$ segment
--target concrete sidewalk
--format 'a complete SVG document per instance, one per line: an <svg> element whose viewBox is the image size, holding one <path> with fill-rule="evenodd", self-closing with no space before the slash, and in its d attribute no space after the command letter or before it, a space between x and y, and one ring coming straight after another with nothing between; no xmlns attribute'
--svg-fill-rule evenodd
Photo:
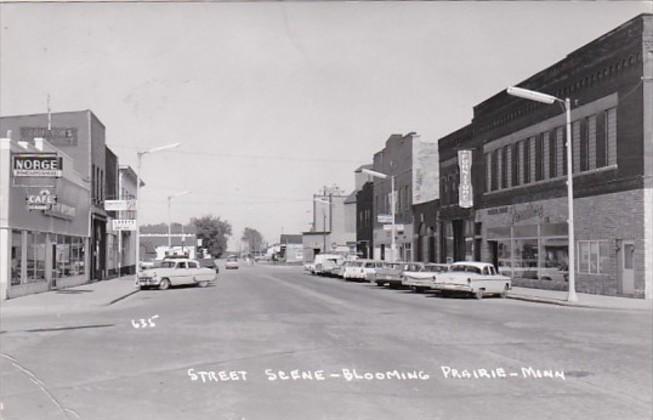
<svg viewBox="0 0 653 420"><path fill-rule="evenodd" d="M567 302L567 291L560 291L517 287L513 287L508 294L508 298L533 302L552 304L564 306L587 308L612 309L648 311L653 311L653 301L635 298L619 297L589 294L583 293L577 293L578 301L574 303Z"/></svg>
<svg viewBox="0 0 653 420"><path fill-rule="evenodd" d="M135 284L134 275L128 275L122 277L85 284L78 286L19 297L0 302L0 312L1 316L22 315L81 311L111 305L139 291Z"/></svg>

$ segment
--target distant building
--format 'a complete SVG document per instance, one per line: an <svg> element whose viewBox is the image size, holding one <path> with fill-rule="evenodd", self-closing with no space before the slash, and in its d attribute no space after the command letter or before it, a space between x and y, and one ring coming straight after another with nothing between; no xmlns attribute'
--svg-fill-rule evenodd
<svg viewBox="0 0 653 420"><path fill-rule="evenodd" d="M380 222L378 216L389 218L392 213L391 204L391 177L395 178L395 223L397 227L396 236L397 260L410 261L414 260L413 245L414 240L413 235L413 204L418 204L436 200L439 194L438 187L437 143L422 141L419 135L413 132L405 135L393 134L385 141L385 147L374 155L373 170L391 176L385 179L376 177L373 181L373 203L374 213L372 218L374 224L373 237L374 251L373 255L375 259L387 260L392 258L390 253L392 238L389 222Z"/></svg>
<svg viewBox="0 0 653 420"><path fill-rule="evenodd" d="M135 263L136 253L136 236L134 231L121 231L118 236L119 249L118 264L119 270L122 275L135 273L136 261ZM136 199L137 174L130 166L121 164L119 167L119 195L118 199L122 200L133 201ZM135 219L136 215L135 210L120 211L114 216L119 219ZM140 181L140 187L146 186L142 179ZM144 251L141 255L145 255Z"/></svg>
<svg viewBox="0 0 653 420"><path fill-rule="evenodd" d="M356 209L355 202L352 202L350 195L345 195L342 190L325 188L322 193L313 196L313 230L303 233L303 257L305 261L312 261L317 254L334 252L354 254L356 249Z"/></svg>
<svg viewBox="0 0 653 420"><path fill-rule="evenodd" d="M303 240L301 234L281 234L280 239L279 260L286 263L299 263L303 262Z"/></svg>

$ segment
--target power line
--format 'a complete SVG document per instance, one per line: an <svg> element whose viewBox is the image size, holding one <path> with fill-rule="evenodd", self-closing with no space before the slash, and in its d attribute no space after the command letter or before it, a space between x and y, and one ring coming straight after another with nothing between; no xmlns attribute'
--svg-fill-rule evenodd
<svg viewBox="0 0 653 420"><path fill-rule="evenodd" d="M287 161L308 162L334 163L343 164L363 164L361 160L345 159L333 159L309 157L295 156L256 155L252 154L217 153L213 152L197 152L178 150L174 154L183 154L193 156L220 158L254 159L275 160ZM111 144L110 147L122 148L132 150L141 150L138 147L115 144Z"/></svg>

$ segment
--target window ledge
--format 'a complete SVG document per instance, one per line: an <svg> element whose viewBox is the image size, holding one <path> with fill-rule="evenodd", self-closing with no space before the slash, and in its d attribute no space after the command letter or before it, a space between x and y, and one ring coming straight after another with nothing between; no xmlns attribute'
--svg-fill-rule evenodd
<svg viewBox="0 0 653 420"><path fill-rule="evenodd" d="M556 177L520 185L487 192L484 192L483 195L490 195L522 189L526 189L531 187L545 184L551 182L563 180L567 179L566 175ZM594 174L608 171L618 169L618 165L616 164L607 166L593 169L574 174L574 179L582 177L586 175Z"/></svg>

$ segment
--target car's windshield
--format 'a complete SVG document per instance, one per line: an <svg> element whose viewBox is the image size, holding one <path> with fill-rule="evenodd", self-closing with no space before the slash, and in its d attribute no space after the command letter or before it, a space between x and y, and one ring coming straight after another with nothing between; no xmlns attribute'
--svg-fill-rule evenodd
<svg viewBox="0 0 653 420"><path fill-rule="evenodd" d="M161 262L155 263L155 267L168 268L174 268L176 263L175 261L163 261Z"/></svg>

